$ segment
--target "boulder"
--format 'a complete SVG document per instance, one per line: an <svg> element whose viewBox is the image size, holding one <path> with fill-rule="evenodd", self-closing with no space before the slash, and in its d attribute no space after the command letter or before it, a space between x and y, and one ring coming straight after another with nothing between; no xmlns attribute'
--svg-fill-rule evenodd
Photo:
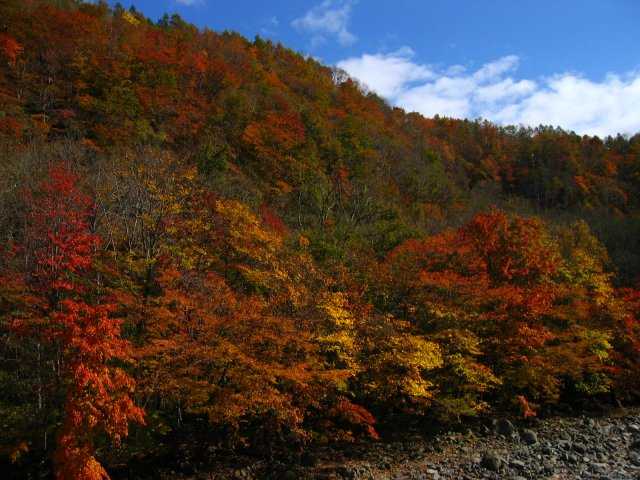
<svg viewBox="0 0 640 480"><path fill-rule="evenodd" d="M481 466L486 469L496 472L500 471L503 465L504 461L499 455L494 452L486 452L483 456L481 460Z"/></svg>
<svg viewBox="0 0 640 480"><path fill-rule="evenodd" d="M538 443L538 439L537 435L535 431L528 429L526 429L521 432L520 438L522 442L528 445L533 445Z"/></svg>

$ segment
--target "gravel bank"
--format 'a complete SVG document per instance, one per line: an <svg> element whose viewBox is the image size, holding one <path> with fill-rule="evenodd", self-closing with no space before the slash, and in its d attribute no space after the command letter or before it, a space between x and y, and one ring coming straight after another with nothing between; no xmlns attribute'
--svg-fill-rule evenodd
<svg viewBox="0 0 640 480"><path fill-rule="evenodd" d="M302 465L270 464L259 463L242 468L222 468L185 477L167 476L163 478L186 478L196 480L233 479L240 480L275 479L289 480L304 479L365 480L479 480L640 480L640 409L615 412L605 417L553 418L537 422L533 425L519 425L505 419L496 420L489 426L482 426L464 433L446 433L429 439L412 433L400 442L381 443L351 446L346 449L328 448L303 457Z"/></svg>

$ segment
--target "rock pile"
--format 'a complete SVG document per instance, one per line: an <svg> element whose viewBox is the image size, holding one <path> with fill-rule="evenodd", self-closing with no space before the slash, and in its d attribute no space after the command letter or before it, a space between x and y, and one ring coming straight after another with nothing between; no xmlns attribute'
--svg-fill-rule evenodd
<svg viewBox="0 0 640 480"><path fill-rule="evenodd" d="M312 462L290 464L263 464L258 468L246 468L232 472L221 471L202 473L183 478L193 480L235 479L252 480L266 479L283 480L304 479L347 480L618 480L640 480L640 410L612 414L606 417L556 418L540 421L533 427L524 427L505 419L495 420L491 426L464 433L446 433L430 439L413 433L399 442L370 444L351 447L351 453L333 447L306 454L314 457Z"/></svg>

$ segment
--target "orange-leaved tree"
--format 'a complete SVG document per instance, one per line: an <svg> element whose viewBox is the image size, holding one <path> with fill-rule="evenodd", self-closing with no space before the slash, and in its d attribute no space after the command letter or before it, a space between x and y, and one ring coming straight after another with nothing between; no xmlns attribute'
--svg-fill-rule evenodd
<svg viewBox="0 0 640 480"><path fill-rule="evenodd" d="M481 395L489 387L502 383L503 392L515 401L520 394L541 402L553 401L568 387L590 394L607 392L611 349L608 320L612 313L605 299L609 280L596 258L582 259L583 250L562 251L562 238L554 237L540 220L509 215L495 210L476 216L460 229L446 231L423 240L410 240L396 248L386 261L387 282L393 286L386 295L391 308L410 319L432 338L439 341L447 352L439 396L454 410L470 412L478 408ZM597 285L583 279L586 266L591 265L587 279L598 278ZM465 406L450 400L462 398L473 391Z"/></svg>

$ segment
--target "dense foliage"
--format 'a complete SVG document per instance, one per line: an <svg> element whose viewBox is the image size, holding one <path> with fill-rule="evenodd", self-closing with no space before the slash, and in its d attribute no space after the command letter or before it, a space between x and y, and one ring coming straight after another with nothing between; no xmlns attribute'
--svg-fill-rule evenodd
<svg viewBox="0 0 640 480"><path fill-rule="evenodd" d="M450 422L499 410L529 416L559 402L636 399L640 393L640 293L635 289L640 258L640 136L599 139L551 128L498 127L487 122L424 117L391 107L344 74L258 37L251 43L235 33L200 31L173 15L154 24L134 10L69 0L4 0L0 5L0 410L3 419L0 451L8 471L43 462L61 479L106 479L109 465L167 451L172 437L201 434L215 448L251 448L269 455L279 444L298 451L308 443L380 437L377 424L397 414Z"/></svg>

